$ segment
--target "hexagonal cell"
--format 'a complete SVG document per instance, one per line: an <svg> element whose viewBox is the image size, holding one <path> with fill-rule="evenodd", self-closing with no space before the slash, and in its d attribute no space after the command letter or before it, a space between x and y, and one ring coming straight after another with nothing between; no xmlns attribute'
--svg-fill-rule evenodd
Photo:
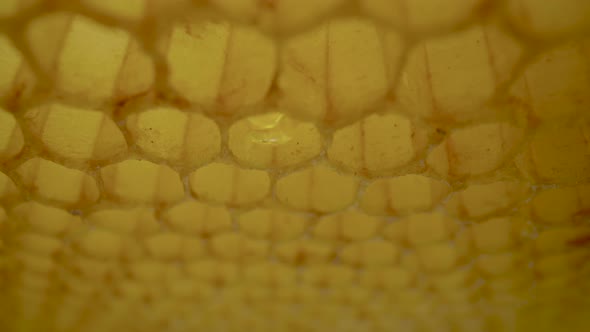
<svg viewBox="0 0 590 332"><path fill-rule="evenodd" d="M237 166L223 163L211 163L196 170L189 175L189 181L193 194L197 197L205 200L239 206L250 205L265 199L269 193L270 189L270 179L268 173L264 171L244 169Z"/></svg>
<svg viewBox="0 0 590 332"><path fill-rule="evenodd" d="M0 163L13 158L21 152L24 146L24 137L20 127L14 116L10 113L0 108Z"/></svg>
<svg viewBox="0 0 590 332"><path fill-rule="evenodd" d="M486 0L378 0L360 0L361 9L371 16L396 27L402 29L417 33L432 32L443 29L448 29L460 25L477 14L479 10L485 9L486 4Z"/></svg>
<svg viewBox="0 0 590 332"><path fill-rule="evenodd" d="M312 123L298 121L278 112L274 112L261 115L253 116L233 123L229 130L229 149L239 162L245 166L259 168L280 168L298 165L319 155L322 148L322 139L318 130Z"/></svg>
<svg viewBox="0 0 590 332"><path fill-rule="evenodd" d="M281 93L281 104L284 110L296 117L323 123L329 125L340 125L352 122L371 112L372 106L381 101L386 95L398 69L398 62L402 52L403 44L400 37L394 32L382 32L370 21L355 19L340 19L331 21L313 30L294 37L286 42L282 55L282 68L279 74L278 83Z"/></svg>
<svg viewBox="0 0 590 332"><path fill-rule="evenodd" d="M359 180L351 176L340 174L329 167L324 165L318 165L309 167L303 170L292 173L278 180L276 186L276 194L279 201L288 206L295 209L307 211L313 211L322 213L333 212L343 209L355 201Z"/></svg>
<svg viewBox="0 0 590 332"><path fill-rule="evenodd" d="M185 196L184 187L179 175L172 169L164 165L158 165L148 161L131 159L107 166L103 167L100 171L100 175L104 185L105 195L110 199L126 204L140 203L159 204L169 204L180 200Z"/></svg>
<svg viewBox="0 0 590 332"><path fill-rule="evenodd" d="M403 215L415 212L424 211L432 209L452 190L447 183L421 175L413 174L409 174L392 178L384 178L375 180L368 185L362 196L360 204L361 208L368 213L383 215Z"/></svg>
<svg viewBox="0 0 590 332"><path fill-rule="evenodd" d="M580 115L584 116L590 106L590 95L588 91L590 87L590 74L588 70L590 63L590 51L585 50L590 44L590 39L570 42L548 50L536 57L516 79L511 88L509 95L515 101L521 104L531 120L541 122L568 119L574 119Z"/></svg>
<svg viewBox="0 0 590 332"><path fill-rule="evenodd" d="M590 123L583 120L575 122L568 121L562 122L556 121L542 125L537 129L520 154L516 157L516 164L524 176L533 181L541 183L574 184L590 180L590 153L588 136L590 138Z"/></svg>
<svg viewBox="0 0 590 332"><path fill-rule="evenodd" d="M448 135L444 141L430 151L426 161L429 167L439 174L449 178L457 178L481 175L496 170L504 163L522 140L524 136L524 130L507 123L497 122L474 125L455 130Z"/></svg>
<svg viewBox="0 0 590 332"><path fill-rule="evenodd" d="M122 132L110 118L100 111L75 107L57 103L51 103L25 111L24 119L34 136L40 141L42 145L51 155L80 164L90 162L104 162L119 156L127 152L127 144Z"/></svg>
<svg viewBox="0 0 590 332"><path fill-rule="evenodd" d="M532 38L547 39L555 39L562 38L586 32L590 27L590 5L587 1L567 0L508 0L506 4L507 15L513 25L519 30Z"/></svg>
<svg viewBox="0 0 590 332"><path fill-rule="evenodd" d="M67 99L84 102L88 106L97 106L144 93L150 89L154 79L154 68L151 60L134 39L124 30L99 24L83 16L60 12L56 12L38 17L32 21L27 31L28 41L35 56L44 70L55 77L55 86L57 94Z"/></svg>
<svg viewBox="0 0 590 332"><path fill-rule="evenodd" d="M338 130L333 135L332 143L327 151L328 157L332 162L345 169L357 173L366 173L370 175L386 175L408 164L419 156L426 145L427 141L426 132L403 115L393 113L382 115L372 115L351 125Z"/></svg>
<svg viewBox="0 0 590 332"><path fill-rule="evenodd" d="M270 40L255 29L246 26L236 25L226 22L203 21L174 26L172 30L166 55L170 68L170 84L183 98L204 108L218 112L231 114L240 111L244 108L258 104L264 100L274 78L276 66L276 51L275 46Z"/></svg>
<svg viewBox="0 0 590 332"><path fill-rule="evenodd" d="M408 60L403 69L400 83L397 87L396 93L399 103L400 109L409 114L416 115L435 122L446 123L464 122L497 116L501 110L489 105L496 92L497 87L510 79L522 52L522 48L511 36L494 24L476 25L458 33L426 40L411 49Z"/></svg>
<svg viewBox="0 0 590 332"><path fill-rule="evenodd" d="M98 187L94 178L83 172L75 169L71 169L56 163L37 157L35 157L20 165L15 171L20 182L32 194L57 204L71 207L95 203L98 199L100 194Z"/></svg>
<svg viewBox="0 0 590 332"><path fill-rule="evenodd" d="M218 155L221 149L221 135L217 124L212 120L200 114L183 112L174 108L158 107L139 113L131 114L127 119L127 127L134 141L143 153L152 158L165 161L173 165L189 168L200 166L210 161Z"/></svg>

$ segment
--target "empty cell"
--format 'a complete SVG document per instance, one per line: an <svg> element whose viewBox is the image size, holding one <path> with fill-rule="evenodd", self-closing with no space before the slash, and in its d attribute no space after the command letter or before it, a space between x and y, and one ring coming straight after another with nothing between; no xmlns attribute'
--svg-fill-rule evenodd
<svg viewBox="0 0 590 332"><path fill-rule="evenodd" d="M13 158L21 152L24 146L24 138L20 127L14 116L10 113L1 108L0 109L0 162L3 162Z"/></svg>

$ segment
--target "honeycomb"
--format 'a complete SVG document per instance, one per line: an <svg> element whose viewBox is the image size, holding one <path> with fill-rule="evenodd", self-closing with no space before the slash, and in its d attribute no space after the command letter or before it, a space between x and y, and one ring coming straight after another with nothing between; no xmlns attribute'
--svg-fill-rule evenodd
<svg viewBox="0 0 590 332"><path fill-rule="evenodd" d="M590 331L590 0L4 0L0 13L0 331L94 332L275 331L419 331Z"/></svg>

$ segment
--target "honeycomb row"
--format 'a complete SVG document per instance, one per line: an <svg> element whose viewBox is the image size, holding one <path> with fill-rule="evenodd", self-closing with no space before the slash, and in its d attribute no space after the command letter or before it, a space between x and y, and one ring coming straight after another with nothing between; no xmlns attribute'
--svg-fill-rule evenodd
<svg viewBox="0 0 590 332"><path fill-rule="evenodd" d="M328 126L343 126L381 109L382 101L393 100L400 111L439 123L457 123L495 117L516 111L536 120L549 120L581 114L589 107L588 41L582 40L568 43L539 55L519 74L523 61L532 59L528 51L497 24L477 25L455 34L425 41L407 49L401 36L362 19L338 19L287 40L279 50L275 43L253 28L227 23L200 22L176 25L160 43L169 68L167 79L158 79L157 83L167 82L179 97L177 102L219 115L241 115L259 111L278 88L278 107L293 117ZM137 41L123 30L102 26L84 17L61 13L54 13L37 18L29 27L28 41L39 64L52 78L55 96L73 102L96 107L121 103L131 98L150 95L158 73L153 62ZM36 77L7 37L0 39L0 53L3 57L0 97L9 105L30 98ZM496 98L498 93L505 94L499 106Z"/></svg>
<svg viewBox="0 0 590 332"><path fill-rule="evenodd" d="M168 167L139 160L128 160L104 167L99 172L103 190L102 201L127 205L141 203L160 205L171 205L184 199L186 195L183 183L178 174ZM275 185L276 199L286 207L297 210L321 213L335 212L346 208L354 203L359 191L358 180L352 177L341 175L324 166L313 166L278 179ZM101 200L101 192L95 179L89 174L57 164L36 156L22 164L15 171L17 181L28 193L41 200L63 207L86 207ZM372 215L393 216L432 210L451 192L450 186L444 182L421 175L410 175L378 179L372 182L362 191L359 206L365 212ZM229 206L247 207L270 200L271 180L266 171L240 169L228 164L212 163L189 174L188 181L192 194L203 201L225 204ZM497 181L486 184L474 184L454 193L444 204L447 213L462 219L475 220L512 211L530 196L528 184L512 181ZM590 206L590 190L588 185L573 186L538 190L523 212L537 222L547 224L572 224L587 217ZM0 201L7 203L16 201L22 194L13 180L0 171ZM200 215L199 209L191 207L187 211Z"/></svg>
<svg viewBox="0 0 590 332"><path fill-rule="evenodd" d="M69 10L82 11L99 19L105 15L110 16L111 20L102 19L114 24L137 23L148 20L155 15L162 18L177 18L181 12L201 11L207 13L212 9L220 11L223 17L241 22L253 24L267 31L277 33L296 33L330 16L345 13L353 7L365 15L391 25L407 33L432 33L441 30L445 31L472 21L478 20L487 15L504 16L520 34L532 39L552 39L581 33L589 29L590 7L587 3L574 0L559 1L555 0L509 0L501 3L482 0L335 0L318 2L311 0L300 1L294 0L267 1L247 0L219 0L199 1L183 0L171 2L163 0L136 0L123 3L117 1L83 0L78 5L62 6ZM28 9L45 5L46 1L38 0L21 1L17 0L5 0L0 8L0 17L7 18L20 15ZM47 10L53 9L50 5Z"/></svg>
<svg viewBox="0 0 590 332"><path fill-rule="evenodd" d="M336 131L327 150L327 157L331 163L348 172L375 176L392 174L404 167L414 167L415 171L422 171L427 167L438 175L451 180L480 176L491 172L513 161L523 175L533 182L571 184L590 181L590 147L588 143L590 132L590 122L586 121L549 123L538 127L530 138L526 138L524 129L503 121L476 124L453 130L437 145L427 153L425 166L417 162L425 154L429 136L428 129L395 112L381 115L374 115ZM100 112L55 104L27 110L23 120L35 139L52 157L75 166L83 166L89 163L101 163L125 156L129 148L123 133L109 117ZM143 155L156 162L163 162L189 170L219 158L222 147L220 129L214 121L200 114L183 112L172 108L155 108L142 112L128 115L126 123L131 139ZM282 113L269 113L264 115L250 117L236 122L229 128L228 148L235 157L244 167L258 168L298 166L320 156L322 149L322 136L314 125L285 117ZM17 157L25 147L25 140L18 121L8 112L0 111L0 161L7 161ZM229 169L221 171L222 166L207 166L226 174ZM257 170L243 171L249 174L264 174ZM333 174L343 179L348 176Z"/></svg>
<svg viewBox="0 0 590 332"><path fill-rule="evenodd" d="M65 249L59 238L65 237L88 255L100 258L126 257L130 259L139 258L148 253L155 258L172 259L180 257L184 254L200 256L209 251L220 257L232 260L267 257L272 248L282 259L292 264L307 262L329 262L338 251L341 260L354 265L389 265L403 258L403 248L419 248L418 256L424 259L423 263L430 260L452 265L439 269L446 270L456 266L469 252L491 254L512 250L525 243L532 244L535 255L548 255L578 248L586 249L590 230L586 224L563 225L538 230L526 219L518 217L497 217L464 226L444 214L437 212L413 214L394 222L356 212L350 212L326 216L315 220L309 216L290 213L276 209L257 208L237 215L233 223L227 210L188 200L161 213L162 220L158 221L152 209L144 208L118 209L105 209L91 213L82 219L63 210L33 202L21 203L11 211L12 222L5 226L17 232L13 240L36 253L50 255Z"/></svg>

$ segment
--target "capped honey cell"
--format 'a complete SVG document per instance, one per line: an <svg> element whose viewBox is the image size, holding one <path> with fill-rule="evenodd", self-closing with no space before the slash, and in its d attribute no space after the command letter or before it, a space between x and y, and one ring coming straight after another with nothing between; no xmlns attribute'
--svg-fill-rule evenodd
<svg viewBox="0 0 590 332"><path fill-rule="evenodd" d="M522 235L521 233L524 228L523 220L507 217L502 217L498 218L492 218L480 223L474 224L471 227L471 232L475 247L479 250L485 252L496 252L510 249L514 246L518 244Z"/></svg>
<svg viewBox="0 0 590 332"><path fill-rule="evenodd" d="M281 69L278 79L278 83L281 94L281 104L284 109L295 117L327 124L345 124L360 118L368 113L370 107L385 97L392 83L393 78L398 69L398 62L403 49L401 38L394 32L380 31L376 25L368 21L359 19L340 19L330 21L310 31L297 35L286 41L281 58ZM361 42L364 47L357 47Z"/></svg>
<svg viewBox="0 0 590 332"><path fill-rule="evenodd" d="M71 169L53 162L41 158L35 157L20 165L16 170L18 178L25 188L35 195L53 202L66 206L72 206L88 204L94 202L98 199L100 194L95 179L81 171L75 169Z"/></svg>
<svg viewBox="0 0 590 332"><path fill-rule="evenodd" d="M20 219L30 230L41 233L51 235L62 235L67 232L67 230L77 224L80 224L80 218L71 214L64 210L59 208L53 207L33 201L18 204L12 211L13 215Z"/></svg>
<svg viewBox="0 0 590 332"><path fill-rule="evenodd" d="M161 107L148 110L138 114L131 114L127 119L127 127L132 136L135 143L147 156L160 160L166 161L173 165L181 165L187 168L192 168L207 163L220 153L221 145L220 129L214 121L198 113L188 113L172 108Z"/></svg>
<svg viewBox="0 0 590 332"><path fill-rule="evenodd" d="M200 168L196 170L189 175L189 181L193 194L198 198L215 202L241 206L255 203L262 200L268 195L270 188L270 179L266 171L245 169L229 164L214 162Z"/></svg>
<svg viewBox="0 0 590 332"><path fill-rule="evenodd" d="M170 69L170 84L182 97L189 101L207 109L215 109L219 112L228 113L237 112L242 108L258 104L265 98L275 74L277 57L275 46L268 38L252 27L237 25L223 21L197 21L173 27L169 40L166 56ZM208 64L204 66L199 64Z"/></svg>
<svg viewBox="0 0 590 332"><path fill-rule="evenodd" d="M394 264L397 260L401 250L387 241L381 241L377 240L373 241L369 240L350 244L342 248L339 255L340 259L345 263L355 266L388 266Z"/></svg>
<svg viewBox="0 0 590 332"><path fill-rule="evenodd" d="M135 208L102 209L93 212L86 217L86 219L90 224L104 228L114 232L125 234L149 234L154 233L160 230L160 226L152 208L145 208L137 207Z"/></svg>
<svg viewBox="0 0 590 332"><path fill-rule="evenodd" d="M491 172L502 165L522 140L524 133L522 129L506 123L497 122L474 125L455 130L441 143L429 152L426 161L429 167L433 169L436 173L446 177L458 177L475 176Z"/></svg>
<svg viewBox="0 0 590 332"><path fill-rule="evenodd" d="M426 144L426 136L424 131L409 120L404 115L394 114L372 115L349 126L342 128L334 133L331 144L327 151L328 157L335 164L349 171L372 174L386 174L408 164L420 155Z"/></svg>
<svg viewBox="0 0 590 332"><path fill-rule="evenodd" d="M322 144L322 139L318 130L312 123L299 121L289 117L279 112L274 112L253 116L236 122L229 128L229 149L239 162L245 166L260 168L287 167L297 165L316 157L321 152Z"/></svg>
<svg viewBox="0 0 590 332"><path fill-rule="evenodd" d="M0 35L0 56L2 60L0 67L0 100L6 104L11 104L18 105L19 102L24 100L29 97L31 92L35 86L36 80L35 76L30 68L24 60L21 53L11 42L5 35Z"/></svg>
<svg viewBox="0 0 590 332"><path fill-rule="evenodd" d="M58 103L50 103L28 110L23 118L33 134L50 154L60 158L78 163L93 162L104 162L121 155L127 152L127 144L123 134L114 122L102 112L90 109L85 109Z"/></svg>
<svg viewBox="0 0 590 332"><path fill-rule="evenodd" d="M320 213L333 212L343 209L354 202L358 185L358 179L348 175L341 174L327 166L323 165L309 167L303 170L292 173L278 180L276 186L276 193L278 200L289 207L300 210L322 212Z"/></svg>
<svg viewBox="0 0 590 332"><path fill-rule="evenodd" d="M136 160L130 159L118 163L103 167L100 172L100 175L104 185L105 194L111 199L123 203L137 203L168 204L180 200L185 196L183 184L178 174L170 168L164 165L159 165L143 160Z"/></svg>
<svg viewBox="0 0 590 332"><path fill-rule="evenodd" d="M413 174L409 174L397 177L377 179L370 183L363 194L360 203L361 208L368 213L382 215L405 215L413 212L426 211L434 208L451 190L450 186L446 183L423 175Z"/></svg>

